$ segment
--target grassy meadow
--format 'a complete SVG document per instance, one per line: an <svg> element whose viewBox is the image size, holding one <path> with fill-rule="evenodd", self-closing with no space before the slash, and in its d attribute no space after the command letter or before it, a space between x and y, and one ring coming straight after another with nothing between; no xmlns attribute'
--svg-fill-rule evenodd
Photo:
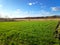
<svg viewBox="0 0 60 45"><path fill-rule="evenodd" d="M52 20L48 21L26 21L12 22L0 22L0 45L57 45L59 44L55 44L55 40L56 40L54 37L54 33L53 35L54 32L58 21L52 21L54 20L50 21Z"/></svg>

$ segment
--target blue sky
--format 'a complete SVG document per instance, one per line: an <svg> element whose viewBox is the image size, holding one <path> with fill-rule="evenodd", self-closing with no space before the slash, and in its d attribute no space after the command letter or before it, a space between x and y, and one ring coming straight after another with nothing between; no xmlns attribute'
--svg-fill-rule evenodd
<svg viewBox="0 0 60 45"><path fill-rule="evenodd" d="M56 15L60 15L60 0L0 0L0 17L12 17L10 18L15 17L30 17L43 16L47 16Z"/></svg>

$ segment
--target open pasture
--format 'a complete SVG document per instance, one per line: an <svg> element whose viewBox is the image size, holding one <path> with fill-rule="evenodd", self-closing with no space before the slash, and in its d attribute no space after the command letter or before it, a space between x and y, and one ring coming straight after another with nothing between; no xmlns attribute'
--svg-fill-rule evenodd
<svg viewBox="0 0 60 45"><path fill-rule="evenodd" d="M53 35L54 32L58 21L52 21L54 20L50 21L52 20L48 21L26 21L12 22L0 22L0 45L54 45L55 44L55 40L56 40L54 37L54 33Z"/></svg>

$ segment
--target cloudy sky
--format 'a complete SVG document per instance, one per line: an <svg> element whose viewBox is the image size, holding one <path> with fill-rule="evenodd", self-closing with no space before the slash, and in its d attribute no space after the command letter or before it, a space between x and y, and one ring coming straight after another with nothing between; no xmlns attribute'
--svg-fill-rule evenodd
<svg viewBox="0 0 60 45"><path fill-rule="evenodd" d="M47 16L56 15L60 15L60 0L0 0L0 17L12 17L10 18L15 17L30 17L33 16L31 17L42 16Z"/></svg>

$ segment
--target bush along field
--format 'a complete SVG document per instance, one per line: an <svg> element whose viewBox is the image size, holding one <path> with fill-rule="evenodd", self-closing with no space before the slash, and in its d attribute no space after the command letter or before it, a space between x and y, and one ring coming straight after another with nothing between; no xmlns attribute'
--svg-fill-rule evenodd
<svg viewBox="0 0 60 45"><path fill-rule="evenodd" d="M57 21L21 21L19 22L0 22L0 45L55 45L56 41L55 43L56 39L54 38L54 34L53 34L55 30L57 23Z"/></svg>

